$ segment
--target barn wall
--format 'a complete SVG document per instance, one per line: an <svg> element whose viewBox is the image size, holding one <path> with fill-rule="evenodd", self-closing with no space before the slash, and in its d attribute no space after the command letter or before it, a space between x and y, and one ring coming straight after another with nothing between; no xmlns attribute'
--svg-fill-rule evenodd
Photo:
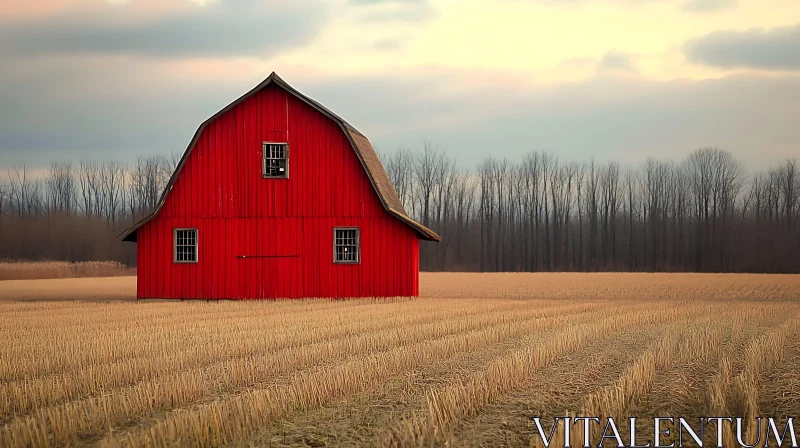
<svg viewBox="0 0 800 448"><path fill-rule="evenodd" d="M360 218L280 219L274 218L224 219L202 218L168 218L149 222L139 238L139 298L226 298L412 296L418 295L418 261L419 241L412 231L394 218ZM333 264L332 259L333 230L335 226L360 226L361 264ZM173 231L175 227L198 227L198 241L199 262L195 264L173 264Z"/></svg>
<svg viewBox="0 0 800 448"><path fill-rule="evenodd" d="M416 233L385 211L347 138L336 123L273 84L249 98L207 126L201 135L158 215L138 230L139 298L242 298L396 296L417 295L419 241ZM360 227L362 263L355 265L333 264L333 228L339 226ZM262 179L262 141L289 142L289 179ZM196 227L199 235L199 264L173 264L173 228Z"/></svg>

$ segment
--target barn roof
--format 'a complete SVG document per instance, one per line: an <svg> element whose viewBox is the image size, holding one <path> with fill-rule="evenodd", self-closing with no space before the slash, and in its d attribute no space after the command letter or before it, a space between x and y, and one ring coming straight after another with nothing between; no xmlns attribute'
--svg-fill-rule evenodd
<svg viewBox="0 0 800 448"><path fill-rule="evenodd" d="M154 218L165 203L166 198L196 143L205 127L213 121L268 85L274 83L304 102L335 121L344 132L356 153L384 207L389 213L416 231L423 240L439 241L441 236L409 217L373 147L366 137L346 121L316 101L304 95L289 85L273 71L264 81L202 123L197 130L179 162L156 206L149 214L132 225L120 234L118 238L124 241L136 241L136 230Z"/></svg>

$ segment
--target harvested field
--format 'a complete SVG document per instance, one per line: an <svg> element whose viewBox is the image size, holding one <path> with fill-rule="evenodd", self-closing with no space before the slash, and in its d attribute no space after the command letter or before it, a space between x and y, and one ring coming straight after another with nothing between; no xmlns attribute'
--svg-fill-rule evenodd
<svg viewBox="0 0 800 448"><path fill-rule="evenodd" d="M0 261L0 280L21 280L100 277L133 276L137 274L135 268L129 268L117 262L107 261L74 262L56 261L31 262L27 261Z"/></svg>
<svg viewBox="0 0 800 448"><path fill-rule="evenodd" d="M14 301L11 294L0 304L0 338L0 446L389 446L532 446L538 438L530 416L581 415L627 416L680 415L686 417L730 415L787 417L800 408L800 346L800 276L641 274L423 274L421 299L331 301L209 302L168 302ZM98 279L98 288L125 290L122 279ZM71 286L91 290L91 282ZM80 297L74 290L63 294Z"/></svg>
<svg viewBox="0 0 800 448"><path fill-rule="evenodd" d="M126 276L124 277L77 278L35 280L10 280L0 281L0 301L63 301L68 300L91 301L112 301L116 300L135 301L136 297L136 276Z"/></svg>
<svg viewBox="0 0 800 448"><path fill-rule="evenodd" d="M421 298L565 299L570 300L601 299L671 299L706 300L729 299L760 300L800 300L800 275L772 274L693 274L651 273L497 273L485 274L463 273L420 273ZM0 281L0 300L24 300L41 301L64 300L136 300L136 277L126 277L57 279L38 281Z"/></svg>

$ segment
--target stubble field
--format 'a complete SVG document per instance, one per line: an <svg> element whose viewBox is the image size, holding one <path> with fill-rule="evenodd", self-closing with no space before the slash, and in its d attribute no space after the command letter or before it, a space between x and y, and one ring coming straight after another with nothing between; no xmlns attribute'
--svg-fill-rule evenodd
<svg viewBox="0 0 800 448"><path fill-rule="evenodd" d="M800 409L800 276L668 274L422 274L420 299L329 301L212 302L38 301L32 290L57 291L70 299L98 299L107 290L121 300L132 294L130 278L70 281L0 282L0 446L444 446L532 446L538 438L530 417L575 414L619 417L665 415L689 417L730 415L787 417ZM756 428L749 428L748 437L756 438Z"/></svg>
<svg viewBox="0 0 800 448"><path fill-rule="evenodd" d="M51 261L36 262L26 261L0 261L0 280L21 280L74 278L132 276L136 275L136 268L129 268L117 262L105 261L77 262Z"/></svg>

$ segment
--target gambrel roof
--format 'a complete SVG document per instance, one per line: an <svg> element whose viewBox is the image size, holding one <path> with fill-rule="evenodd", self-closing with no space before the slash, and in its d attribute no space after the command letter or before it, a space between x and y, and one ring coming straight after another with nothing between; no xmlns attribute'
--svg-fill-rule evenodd
<svg viewBox="0 0 800 448"><path fill-rule="evenodd" d="M292 87L273 72L261 83L202 123L197 130L179 162L156 206L149 214L131 226L118 236L122 241L136 241L136 230L154 218L163 206L169 193L198 139L207 125L262 89L273 83L277 85L336 122L348 138L382 204L387 212L415 230L422 240L440 241L440 236L431 230L409 217L374 149L368 139L364 135L343 119L316 101L304 95Z"/></svg>

